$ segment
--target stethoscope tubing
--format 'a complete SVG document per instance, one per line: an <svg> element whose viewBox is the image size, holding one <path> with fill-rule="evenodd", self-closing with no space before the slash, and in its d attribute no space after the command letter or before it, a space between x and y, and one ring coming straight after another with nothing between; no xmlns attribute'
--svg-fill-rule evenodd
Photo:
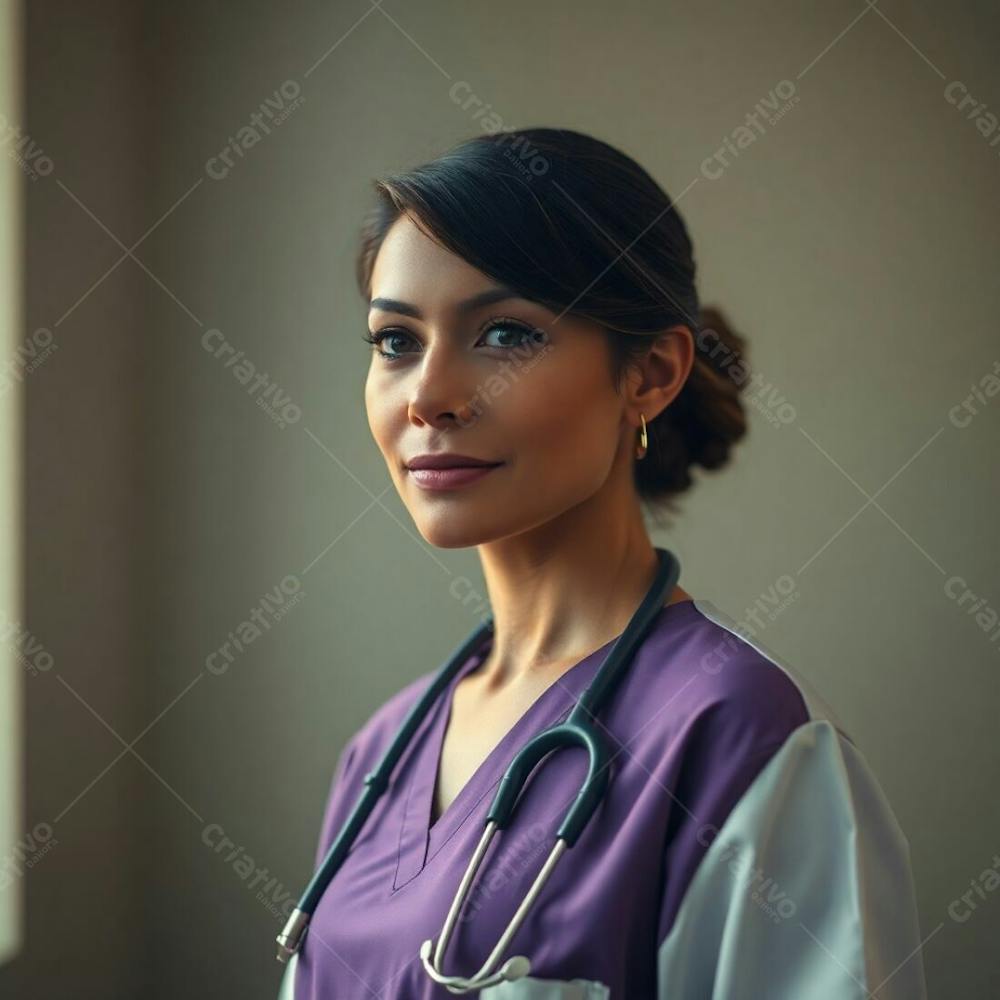
<svg viewBox="0 0 1000 1000"><path fill-rule="evenodd" d="M658 548L659 564L656 576L647 593L623 632L619 636L596 676L580 697L566 720L539 733L520 750L506 770L485 820L503 829L508 825L516 803L528 777L541 760L553 751L575 745L587 751L589 759L588 771L577 795L556 834L569 848L573 846L602 799L611 780L611 755L606 738L599 731L593 720L610 699L628 671L631 660L662 608L664 596L672 591L679 576L679 563L669 551Z"/></svg>
<svg viewBox="0 0 1000 1000"><path fill-rule="evenodd" d="M320 898L341 865L363 824L388 786L391 774L419 726L458 671L492 630L493 621L491 616L473 631L437 674L425 692L408 713L389 747L374 770L364 776L365 787L349 817L301 897L297 909L311 915Z"/></svg>
<svg viewBox="0 0 1000 1000"><path fill-rule="evenodd" d="M539 762L554 750L576 745L587 749L589 760L587 775L556 834L556 846L545 868L545 878L563 850L574 845L606 793L611 777L611 757L606 740L598 731L592 720L611 698L626 673L631 660L679 578L680 565L670 551L656 547L659 563L654 581L592 682L580 696L566 720L541 732L522 747L504 773L484 822L487 832L476 854L480 857L493 834L509 824L524 785ZM422 721L465 662L493 630L492 615L474 629L436 675L431 684L409 712L377 766L364 777L365 787L278 938L278 959L284 963L298 950L314 909L346 857L361 828L389 784L391 774ZM422 954L427 971L454 992L467 992L474 980L444 976L436 969L449 936L446 932L439 937L433 964ZM513 935L544 881L543 877L532 889L494 953ZM470 882L478 865L474 858L462 884ZM461 904L464 893L457 893L452 910ZM477 977L491 964L492 955ZM525 974L523 968L510 978Z"/></svg>

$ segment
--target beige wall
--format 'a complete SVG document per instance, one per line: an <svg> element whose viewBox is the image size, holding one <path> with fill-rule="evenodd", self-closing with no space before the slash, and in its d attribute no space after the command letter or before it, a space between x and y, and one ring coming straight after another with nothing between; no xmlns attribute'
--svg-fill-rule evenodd
<svg viewBox="0 0 1000 1000"><path fill-rule="evenodd" d="M147 389L148 330L152 315L147 275L128 260L100 280L123 253L104 229L131 243L147 228L151 206L145 132L153 123L144 81L140 11L129 3L104 3L93 9L67 2L24 5L24 114L15 119L26 152L19 168L24 197L26 276L24 312L13 334L23 365L5 353L23 393L24 630L18 666L25 702L25 802L18 837L36 842L20 866L26 899L23 951L0 971L0 998L147 997L148 899L144 870L150 857L164 854L151 835L159 785L118 739L131 742L155 715L148 651L155 636L142 610L152 568L145 557L149 536L143 482ZM145 757L149 745L142 741L133 749Z"/></svg>
<svg viewBox="0 0 1000 1000"><path fill-rule="evenodd" d="M25 185L29 228L25 329L53 328L59 350L27 379L27 623L56 659L52 671L25 679L29 724L27 823L54 818L58 845L27 878L27 947L0 975L0 996L32 979L43 996L171 998L215 997L220 974L239 998L273 997L281 971L272 950L281 921L210 846L222 830L295 895L307 882L328 782L341 744L390 693L443 660L473 625L474 612L451 595L456 577L481 582L475 551L433 551L417 537L368 434L361 394L367 355L352 274L354 234L372 175L430 157L480 127L448 92L490 103L506 125L557 124L593 132L632 153L677 197L696 241L704 301L720 303L747 337L764 384L751 402L752 431L734 466L697 487L673 533L654 536L681 556L684 588L740 618L773 586L790 586L796 600L758 635L814 682L857 738L911 841L932 997L986 997L996 987L1000 892L955 920L948 909L1000 850L996 722L1000 652L950 594L965 585L1000 611L996 473L1000 396L960 420L958 407L997 361L1000 156L955 105L965 91L1000 110L996 14L979 5L864 5L697 7L648 3L460 5L315 6L81 5L44 0L27 15L28 131L57 164L52 175ZM212 653L282 581L298 602L224 671ZM225 341L241 351L291 398L282 429L208 349ZM794 105L723 169L711 158L759 101L791 85ZM282 90L295 109L228 171L219 156L252 113ZM140 247L66 314L125 251L155 225Z"/></svg>

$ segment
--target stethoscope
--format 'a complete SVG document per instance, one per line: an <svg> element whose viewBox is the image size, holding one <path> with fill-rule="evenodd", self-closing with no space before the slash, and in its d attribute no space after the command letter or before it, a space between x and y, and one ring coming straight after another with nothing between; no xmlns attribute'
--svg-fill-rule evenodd
<svg viewBox="0 0 1000 1000"><path fill-rule="evenodd" d="M432 939L424 942L419 953L428 976L455 994L480 990L505 980L515 980L530 973L531 961L525 956L511 956L498 971L493 971L565 850L574 846L604 796L610 783L612 755L606 742L591 720L610 699L637 649L679 579L680 563L670 551L656 547L659 563L655 579L622 634L617 639L596 676L577 701L567 719L539 733L520 750L506 770L485 819L485 829L452 902L436 946ZM584 747L589 755L588 772L556 835L556 842L531 887L486 961L472 977L448 976L441 971L442 959L471 885L495 833L508 825L525 781L539 762L552 751L575 745ZM408 715L375 770L364 777L366 787L277 939L277 959L285 963L298 951L318 901L340 867L363 823L388 785L391 772L440 694L493 628L492 615L472 633L441 670Z"/></svg>

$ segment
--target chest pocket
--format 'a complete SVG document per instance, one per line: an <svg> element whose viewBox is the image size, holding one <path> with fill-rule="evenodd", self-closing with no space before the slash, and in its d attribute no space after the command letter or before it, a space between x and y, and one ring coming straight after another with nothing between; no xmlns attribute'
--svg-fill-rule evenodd
<svg viewBox="0 0 1000 1000"><path fill-rule="evenodd" d="M538 978L528 976L512 981L506 981L486 988L479 993L480 1000L610 1000L610 990L605 984L593 980L575 979L570 981Z"/></svg>
<svg viewBox="0 0 1000 1000"><path fill-rule="evenodd" d="M604 984L594 980L575 979L571 981L538 978L527 976L514 981L506 981L479 991L479 1000L610 1000L610 989ZM296 953L290 959L286 966L277 1000L294 1000L294 980L298 954Z"/></svg>

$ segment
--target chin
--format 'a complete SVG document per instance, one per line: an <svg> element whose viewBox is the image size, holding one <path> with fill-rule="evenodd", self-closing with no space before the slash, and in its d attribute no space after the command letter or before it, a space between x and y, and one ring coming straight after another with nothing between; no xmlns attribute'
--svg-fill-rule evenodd
<svg viewBox="0 0 1000 1000"><path fill-rule="evenodd" d="M472 548L520 533L526 526L519 517L504 516L490 505L469 505L464 508L458 504L443 504L436 510L422 509L410 511L415 526L425 541L436 548L449 549Z"/></svg>
<svg viewBox="0 0 1000 1000"><path fill-rule="evenodd" d="M437 548L446 549L454 549L475 547L490 539L490 535L485 535L481 524L476 524L471 521L466 525L459 523L462 519L445 516L438 520L417 521L418 530L427 543Z"/></svg>

